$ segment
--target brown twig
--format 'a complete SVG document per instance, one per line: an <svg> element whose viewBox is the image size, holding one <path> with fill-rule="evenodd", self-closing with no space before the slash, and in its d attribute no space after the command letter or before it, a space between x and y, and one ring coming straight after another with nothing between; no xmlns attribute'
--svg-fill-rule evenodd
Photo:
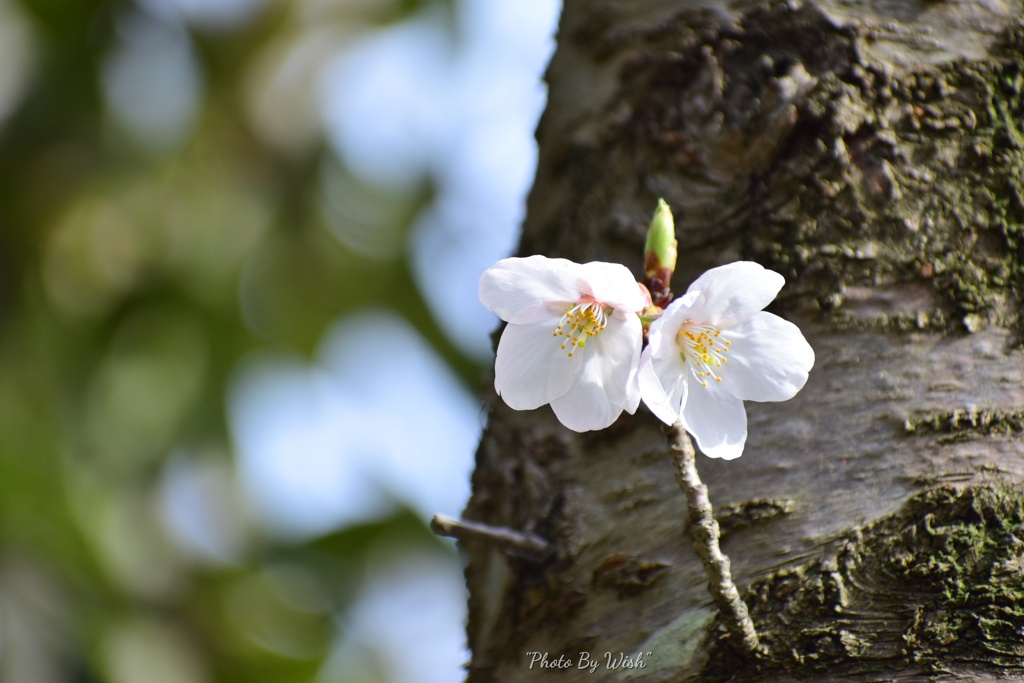
<svg viewBox="0 0 1024 683"><path fill-rule="evenodd" d="M732 579L729 559L720 549L719 540L720 532L708 495L707 487L701 481L697 471L695 450L689 435L680 423L676 423L671 429L669 437L677 482L688 497L688 519L696 552L700 557L708 575L708 589L737 648L745 654L755 654L758 648L758 637L747 609Z"/></svg>
<svg viewBox="0 0 1024 683"><path fill-rule="evenodd" d="M533 534L525 533L502 527L463 520L458 520L436 513L430 524L431 529L436 535L455 538L462 541L471 540L479 540L533 555L545 555L549 552L550 544L542 538Z"/></svg>

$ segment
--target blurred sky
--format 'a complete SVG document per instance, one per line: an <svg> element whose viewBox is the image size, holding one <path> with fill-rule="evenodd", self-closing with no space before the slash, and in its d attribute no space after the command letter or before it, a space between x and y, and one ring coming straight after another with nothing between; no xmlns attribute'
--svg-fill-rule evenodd
<svg viewBox="0 0 1024 683"><path fill-rule="evenodd" d="M462 568L453 543L433 549L381 542L352 583L362 589L335 614L326 598L312 607L300 586L246 546L257 536L290 548L411 511L424 522L437 512L459 516L468 498L473 455L486 418L466 369L491 363L495 319L477 300L477 280L485 268L514 251L536 162L535 128L547 95L541 76L554 49L559 0L123 0L74 14L35 0L0 0L0 127L13 132L20 106L31 113L34 82L73 91L66 80L42 80L63 45L51 38L66 15L90 59L98 55L98 120L39 135L40 160L25 171L30 195L17 205L39 213L38 294L29 286L26 307L45 309L34 331L50 325L55 338L38 350L41 367L69 376L76 409L41 416L68 428L67 444L52 436L60 461L57 478L69 510L47 500L48 514L68 514L101 568L81 584L111 580L138 608L99 621L97 666L113 682L201 683L210 677L199 648L152 606L174 603L186 579L200 586L205 568L223 569L234 627L268 651L316 663L324 653L261 632L244 597L257 583L303 614L333 618L336 636L317 682L453 683L463 679L465 596ZM6 623L27 624L34 607L0 586L0 614L7 598L18 618L0 619L0 677L5 681L64 681L50 649ZM193 414L212 415L203 394L226 377L229 445L184 434ZM31 406L21 395L40 376L26 360L0 380L10 442ZM292 215L286 178L311 177L314 216ZM374 300L376 267L413 290ZM301 165L312 158L313 170L269 172L259 164ZM235 366L218 368L218 359L256 347ZM52 632L54 608L33 629ZM95 103L87 87L66 97ZM32 568L18 576L46 584ZM251 41L233 53L232 36ZM23 453L3 441L5 458ZM61 196L50 212L48 187Z"/></svg>
<svg viewBox="0 0 1024 683"><path fill-rule="evenodd" d="M440 182L435 197L415 221L410 240L397 246L408 250L420 288L452 343L479 358L491 358L489 334L498 322L477 299L477 280L485 268L514 250L537 155L533 133L547 94L540 78L552 51L557 8L555 1L463 0L457 3L457 41L441 8L429 6L414 18L365 37L331 61L320 80L320 98L327 135L351 171L398 194L429 174ZM468 498L468 478L482 417L476 399L467 393L413 329L393 314L381 311L343 319L321 341L317 367L275 356L255 359L240 371L232 401L232 423L242 450L244 482L270 523L298 533L311 533L388 513L396 497L426 516L438 511L458 515ZM345 244L371 257L396 246L380 236L339 233Z"/></svg>
<svg viewBox="0 0 1024 683"><path fill-rule="evenodd" d="M491 358L490 334L497 321L478 302L476 282L482 270L513 251L536 161L533 133L547 94L540 78L553 50L558 7L556 0L461 0L456 3L456 32L441 7L429 6L413 18L360 39L330 61L316 83L322 121L330 142L350 170L364 180L400 194L429 174L438 183L434 200L420 213L404 245L374 234L372 220L363 234L338 220L337 238L368 258L386 258L394 248L407 249L419 287L444 331L455 345L479 359ZM268 353L253 356L238 370L230 400L231 425L239 451L241 483L259 516L283 534L311 534L380 517L405 503L427 520L435 511L458 516L468 499L470 471L484 416L478 402L407 322L385 310L344 317L322 338L315 362ZM446 683L463 678L465 598L461 570L455 561L411 559L398 553L380 558L380 571L343 621L353 637L343 638L333 661L354 662L374 649L393 668L392 681ZM160 66L186 90L195 86L187 74L188 52L170 40L161 46ZM175 135L176 125L147 113L138 117ZM177 0L180 12L203 11L204 3ZM174 114L188 116L188 104L179 103ZM331 217L329 192L324 213Z"/></svg>

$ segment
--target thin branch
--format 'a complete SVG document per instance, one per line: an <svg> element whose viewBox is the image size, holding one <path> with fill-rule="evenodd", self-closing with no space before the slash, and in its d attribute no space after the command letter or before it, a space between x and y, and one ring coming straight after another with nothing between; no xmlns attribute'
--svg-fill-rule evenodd
<svg viewBox="0 0 1024 683"><path fill-rule="evenodd" d="M458 520L436 513L430 524L431 529L436 535L455 538L462 541L471 540L478 540L491 543L506 548L534 555L546 555L550 548L550 543L539 536L502 527L463 520Z"/></svg>
<svg viewBox="0 0 1024 683"><path fill-rule="evenodd" d="M688 498L688 518L692 534L694 547L702 562L708 575L708 589L737 648L745 654L755 654L758 648L758 637L746 606L732 580L729 558L721 552L719 541L719 528L708 495L707 487L701 481L697 471L695 450L690 437L679 422L671 427L669 438L677 482Z"/></svg>

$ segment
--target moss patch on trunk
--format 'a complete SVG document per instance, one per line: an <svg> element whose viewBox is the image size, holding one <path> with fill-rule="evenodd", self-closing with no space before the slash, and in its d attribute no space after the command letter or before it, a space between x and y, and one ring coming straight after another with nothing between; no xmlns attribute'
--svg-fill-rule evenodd
<svg viewBox="0 0 1024 683"><path fill-rule="evenodd" d="M853 532L836 543L833 551L806 565L784 569L750 587L747 599L766 654L738 671L737 658L719 631L715 631L711 658L702 675L704 681L766 681L822 675L869 681L880 671L900 671L921 676L983 669L1002 676L1024 674L1024 507L1021 490L998 486L965 488L937 487L913 497L899 512Z"/></svg>

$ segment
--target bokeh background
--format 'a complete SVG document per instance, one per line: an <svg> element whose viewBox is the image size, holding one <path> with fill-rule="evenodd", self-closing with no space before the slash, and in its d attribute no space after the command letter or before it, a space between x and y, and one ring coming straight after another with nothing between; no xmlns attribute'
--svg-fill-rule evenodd
<svg viewBox="0 0 1024 683"><path fill-rule="evenodd" d="M486 416L477 399L496 321L475 299L481 270L514 249L536 157L533 132L546 98L541 76L553 48L558 0L0 0L0 681L19 683L170 683L259 682L455 683L465 662L463 569L453 543L432 537L425 524L434 511L458 516L468 496L473 453Z"/></svg>

